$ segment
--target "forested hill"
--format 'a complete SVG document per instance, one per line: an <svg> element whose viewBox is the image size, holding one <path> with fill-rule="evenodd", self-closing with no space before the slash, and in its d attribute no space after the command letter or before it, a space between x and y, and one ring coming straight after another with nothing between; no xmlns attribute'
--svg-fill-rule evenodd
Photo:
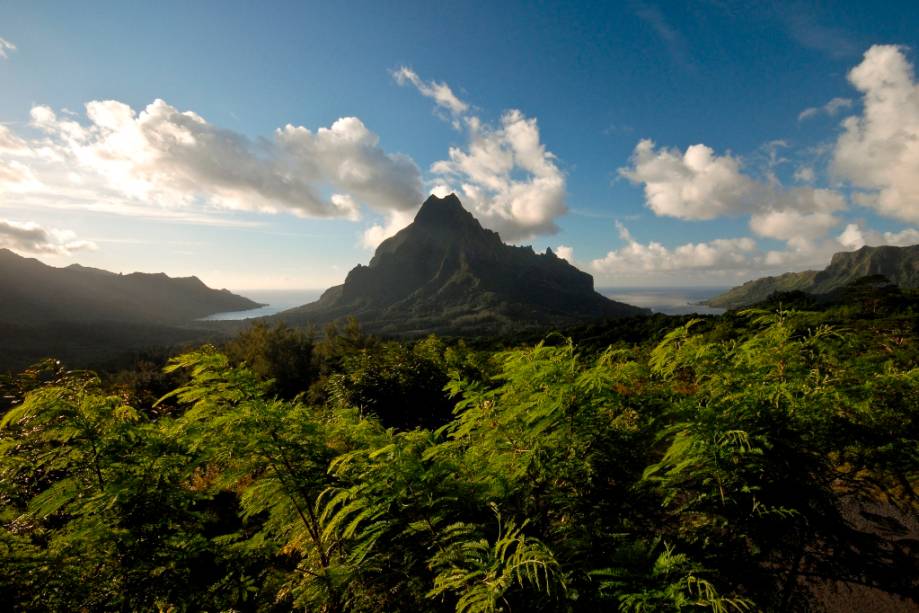
<svg viewBox="0 0 919 613"><path fill-rule="evenodd" d="M610 300L594 291L593 278L555 255L550 249L544 254L536 254L532 248L504 244L497 233L486 229L465 209L454 194L443 198L429 197L411 224L381 244L368 266L359 265L350 271L344 284L328 289L317 302L282 313L278 318L290 324L317 323L353 315L368 329L383 333L416 336L432 332L458 334L504 333L547 326L570 324L592 319L647 314L647 310Z"/></svg>
<svg viewBox="0 0 919 613"><path fill-rule="evenodd" d="M196 277L172 278L164 274L133 273L124 275L74 264L65 268L51 267L33 258L25 258L5 249L0 249L0 324L43 324L51 322L88 322L99 321L156 324L187 322L219 312L246 310L258 307L258 303L225 290L211 289Z"/></svg>
<svg viewBox="0 0 919 613"><path fill-rule="evenodd" d="M782 275L751 280L705 302L709 306L725 308L740 308L763 301L776 292L801 291L813 294L826 294L850 284L862 277L880 275L904 289L919 287L919 245L904 247L885 246L875 247L866 246L856 251L835 253L828 267L821 271L788 272Z"/></svg>

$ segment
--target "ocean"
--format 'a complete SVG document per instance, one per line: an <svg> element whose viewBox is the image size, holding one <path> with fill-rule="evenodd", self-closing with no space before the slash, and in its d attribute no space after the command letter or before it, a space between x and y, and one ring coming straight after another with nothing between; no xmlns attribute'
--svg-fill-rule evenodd
<svg viewBox="0 0 919 613"><path fill-rule="evenodd" d="M670 315L699 314L722 314L726 309L704 306L697 303L727 291L729 287L643 287L639 288L617 287L615 288L597 288L598 292L611 299L637 306L648 308L655 312Z"/></svg>
<svg viewBox="0 0 919 613"><path fill-rule="evenodd" d="M266 316L275 314L285 310L316 301L324 291L320 289L302 289L298 290L231 290L235 293L267 306L249 310L218 313L204 318L205 321L234 320L241 320Z"/></svg>
<svg viewBox="0 0 919 613"><path fill-rule="evenodd" d="M598 292L612 299L637 306L648 308L655 312L671 315L692 314L722 314L725 309L701 306L696 303L724 292L728 287L656 288L639 288L617 287L615 288L597 288ZM300 290L238 290L233 292L268 306L250 310L220 313L209 316L204 320L242 320L270 315L317 300L324 290L316 289L304 289Z"/></svg>

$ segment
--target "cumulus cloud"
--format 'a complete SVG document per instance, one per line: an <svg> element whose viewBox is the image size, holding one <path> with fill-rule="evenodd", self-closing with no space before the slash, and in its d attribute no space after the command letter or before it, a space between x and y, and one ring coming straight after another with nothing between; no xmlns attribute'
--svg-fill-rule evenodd
<svg viewBox="0 0 919 613"><path fill-rule="evenodd" d="M408 156L384 152L377 137L356 117L346 117L315 131L291 124L277 130L271 138L250 139L239 133L214 126L193 111L181 111L159 99L138 112L122 102L107 100L86 103L86 123L81 123L46 106L33 107L30 124L44 136L27 141L5 129L0 134L0 181L11 181L12 170L21 175L23 166L29 168L42 195L50 199L60 196L107 201L130 212L137 204L176 209L201 205L213 208L275 212L286 211L300 216L357 218L360 202L380 211L405 210L416 206L422 200L420 171Z"/></svg>
<svg viewBox="0 0 919 613"><path fill-rule="evenodd" d="M802 121L816 117L821 114L824 114L831 117L836 115L840 111L844 109L848 109L852 107L853 103L851 99L839 97L835 97L821 107L810 107L803 110L798 117L798 121Z"/></svg>
<svg viewBox="0 0 919 613"><path fill-rule="evenodd" d="M689 220L708 220L726 216L753 215L751 228L761 235L785 239L793 237L793 225L781 224L786 231L779 237L773 229L777 224L768 222L797 215L812 225L819 220L822 224L831 218L827 213L845 208L845 202L841 195L832 190L807 187L784 188L770 175L769 181L757 181L743 172L740 160L730 154L718 155L709 147L699 144L688 147L684 153L674 148L656 148L653 141L645 139L637 144L631 157L631 166L620 168L618 173L634 183L643 185L646 203L655 214ZM803 213L820 214L804 218Z"/></svg>
<svg viewBox="0 0 919 613"><path fill-rule="evenodd" d="M602 258L593 260L590 265L592 270L601 276L626 277L645 276L651 273L664 273L688 270L704 271L739 269L749 269L757 248L755 240L747 237L724 239L717 239L707 242L687 243L670 249L657 241L642 243L634 239L626 227L617 220L616 225L620 237L626 244L621 248L610 251Z"/></svg>
<svg viewBox="0 0 919 613"><path fill-rule="evenodd" d="M833 253L869 245L904 245L919 242L919 231L913 228L881 233L856 223L845 224L843 213L848 205L840 190L815 187L817 172L811 162L798 165L792 176L799 186L785 187L774 172L777 165L792 161L776 155L777 148L788 146L782 140L767 144L768 160L758 165L758 174L747 173L741 159L729 153L720 155L702 143L684 149L658 147L649 139L637 143L628 166L619 169L620 175L643 188L646 205L657 215L687 220L708 220L726 217L747 218L752 235L785 242L784 248L761 252L750 239L721 239L669 248L658 242L639 243L621 226L620 237L626 244L590 264L598 274L631 275L631 270L653 272L660 277L677 270L704 270L722 274L747 269L753 276L825 266ZM889 217L915 223L919 220L919 84L901 46L874 46L866 52L863 61L849 72L849 80L863 95L863 113L843 120L837 142L820 149L819 156L832 155L831 175L849 181L855 189L852 199ZM854 106L850 98L834 98L824 105L801 112L801 121L818 115L835 116Z"/></svg>
<svg viewBox="0 0 919 613"><path fill-rule="evenodd" d="M551 234L557 232L555 219L566 212L566 182L564 174L557 166L555 156L542 144L537 119L526 117L520 110L511 110L503 113L498 127L485 124L476 117L466 117L465 122L469 140L466 148L450 147L449 159L435 162L430 169L450 191L455 191L485 226L499 232L503 239L514 242L524 240L540 234Z"/></svg>
<svg viewBox="0 0 919 613"><path fill-rule="evenodd" d="M919 243L919 230L908 228L895 232L888 231L882 232L865 227L860 223L849 223L839 234L823 238L804 239L789 241L785 249L768 251L764 254L763 265L776 272L783 272L787 270L822 269L828 264L832 255L838 252L856 250L866 245L875 246L891 245L896 246L905 246Z"/></svg>
<svg viewBox="0 0 919 613"><path fill-rule="evenodd" d="M841 234L837 237L837 241L846 249L855 250L867 245L872 246L890 245L897 246L906 246L919 244L919 230L912 228L907 228L897 232L879 232L869 229L865 229L854 223L847 225Z"/></svg>
<svg viewBox="0 0 919 613"><path fill-rule="evenodd" d="M741 165L738 159L728 154L719 156L709 147L702 144L692 145L681 153L678 149L656 148L654 142L644 138L636 145L630 160L632 166L620 168L619 173L633 183L643 185L647 205L659 216L669 216L684 219L710 219L751 209L756 195L756 183L740 171Z"/></svg>
<svg viewBox="0 0 919 613"><path fill-rule="evenodd" d="M616 221L618 236L624 245L589 263L589 268L603 283L618 283L624 280L642 283L650 281L683 284L692 278L709 282L718 278L725 282L736 282L765 275L781 274L790 270L821 269L827 265L835 252L855 250L865 245L877 246L886 245L902 246L919 243L919 230L909 228L896 232L879 232L855 223L848 224L839 235L825 236L826 231L816 222L810 233L812 238L805 238L806 232L787 242L783 249L761 250L753 238L747 237L720 239L668 247L657 241L642 243L636 240L625 226ZM780 226L784 223L793 223L793 217L767 220L779 229L772 233L781 235L785 233ZM768 227L762 229L765 234L772 232Z"/></svg>
<svg viewBox="0 0 919 613"><path fill-rule="evenodd" d="M830 212L820 211L809 213L804 213L791 209L786 210L776 210L754 215L750 219L750 227L757 235L780 240L791 241L813 240L825 236L828 231L839 224L840 220Z"/></svg>
<svg viewBox="0 0 919 613"><path fill-rule="evenodd" d="M913 67L907 59L903 48L891 45L875 45L867 50L861 62L848 73L849 82L863 95L863 114L846 118L833 152L832 169L836 175L849 182L860 191L853 199L860 204L874 208L882 215L914 223L919 222L919 85L915 79Z"/></svg>
<svg viewBox="0 0 919 613"><path fill-rule="evenodd" d="M463 119L468 139L466 147L450 147L449 159L436 162L430 168L436 179L431 193L442 197L452 192L458 195L466 208L474 214L484 227L497 231L504 240L512 242L523 241L542 234L555 234L558 230L554 220L567 212L565 175L557 166L555 156L542 144L537 119L527 117L518 109L503 113L498 128L484 123L476 116L468 116ZM365 231L361 241L365 247L374 247L409 223L412 215L389 212L385 224L377 224Z"/></svg>
<svg viewBox="0 0 919 613"><path fill-rule="evenodd" d="M9 41L3 38L0 38L0 59L6 59L9 57L9 53L17 51L16 45Z"/></svg>
<svg viewBox="0 0 919 613"><path fill-rule="evenodd" d="M98 247L93 242L77 239L76 234L69 230L47 229L33 222L21 222L4 219L0 219L0 247L30 254L42 254L69 255L72 251L87 250L94 250Z"/></svg>
<svg viewBox="0 0 919 613"><path fill-rule="evenodd" d="M556 157L542 142L537 120L525 116L520 110L512 109L503 113L498 124L493 125L469 113L470 106L457 98L447 84L423 80L410 69L403 67L393 74L399 84L412 83L421 94L434 99L438 106L451 112L454 126L465 131L468 143L462 147L450 147L447 160L437 161L431 166L433 193L440 196L455 192L485 227L499 232L503 239L512 242L522 241L541 234L552 234L558 231L555 220L566 212L566 177L556 163ZM374 238L389 226L389 232L399 228L388 225L372 228Z"/></svg>
<svg viewBox="0 0 919 613"><path fill-rule="evenodd" d="M437 105L455 115L461 115L469 111L469 105L457 97L449 86L445 83L433 81L424 81L411 69L404 66L392 73L394 78L399 85L412 84L423 96L433 99Z"/></svg>
<svg viewBox="0 0 919 613"><path fill-rule="evenodd" d="M416 208L405 211L391 211L386 214L385 223L379 224L374 224L363 231L361 238L361 245L368 249L374 249L387 238L394 235L400 230L404 228L412 222L416 212Z"/></svg>

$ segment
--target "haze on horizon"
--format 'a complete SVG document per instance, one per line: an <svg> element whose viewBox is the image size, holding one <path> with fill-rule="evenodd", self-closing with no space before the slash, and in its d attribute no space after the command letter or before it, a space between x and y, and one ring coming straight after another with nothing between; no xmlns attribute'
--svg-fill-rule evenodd
<svg viewBox="0 0 919 613"><path fill-rule="evenodd" d="M95 2L73 7L44 2L5 4L0 14L0 246L60 267L75 262L118 272L142 271L201 277L209 286L242 289L321 288L340 283L353 265L367 262L375 246L410 222L426 195L456 192L467 209L506 241L551 249L595 277L595 286L730 286L765 274L824 267L832 253L870 245L919 243L919 79L916 72L919 7L916 3L836 3L832 10L803 3L768 9L756 3L667 3L646 1L587 8L561 3L533 9L522 3L468 3L447 8L404 2L387 8L368 2L327 5L163 2L151 7Z"/></svg>

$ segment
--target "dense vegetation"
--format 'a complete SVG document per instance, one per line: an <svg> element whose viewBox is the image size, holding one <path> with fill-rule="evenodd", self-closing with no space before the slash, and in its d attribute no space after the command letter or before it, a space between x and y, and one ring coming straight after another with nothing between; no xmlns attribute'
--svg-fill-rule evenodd
<svg viewBox="0 0 919 613"><path fill-rule="evenodd" d="M0 600L25 610L104 610L514 611L809 610L819 599L818 586L840 580L915 599L917 568L915 542L903 537L903 526L919 509L919 366L914 299L792 310L779 304L716 318L650 318L553 334L538 343L487 349L432 337L412 344L369 338L353 323L324 333L257 326L221 348L207 346L172 359L164 371L150 362L115 377L68 370L52 360L3 381L0 446ZM849 521L853 510L874 509L875 525Z"/></svg>

